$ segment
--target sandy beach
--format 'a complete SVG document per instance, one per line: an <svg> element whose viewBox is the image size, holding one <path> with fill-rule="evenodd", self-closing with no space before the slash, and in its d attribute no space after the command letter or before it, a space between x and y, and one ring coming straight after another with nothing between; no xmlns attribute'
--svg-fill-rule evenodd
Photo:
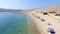
<svg viewBox="0 0 60 34"><path fill-rule="evenodd" d="M45 32L44 31L43 27L45 27L40 25L43 25L39 23L41 22L36 18L33 16L29 14L29 15L35 22L37 28L36 28L38 33L41 34L49 34Z"/></svg>
<svg viewBox="0 0 60 34"><path fill-rule="evenodd" d="M48 28L53 28L55 32L55 34L60 34L60 23L59 19L60 21L60 16L55 16L55 13L45 15L39 11L34 10L36 11L32 10L28 12L27 15L29 15L35 22L37 29L38 33L41 34L50 34L52 33L48 32ZM58 13L58 12L57 11L57 13ZM38 19L38 17L39 17L39 18Z"/></svg>
<svg viewBox="0 0 60 34"><path fill-rule="evenodd" d="M60 20L59 22L60 18L60 15L59 17L60 13L60 8L59 10L60 6L59 4L59 6L57 5L58 6L53 6L45 8L37 9L28 10L23 12L21 12L31 17L34 22L35 22L36 26L36 27L38 34L51 34L48 30L48 28L50 28L54 30L55 34L60 34ZM19 13L19 12L18 11L18 13Z"/></svg>
<svg viewBox="0 0 60 34"><path fill-rule="evenodd" d="M40 34L50 34L52 33L48 32L48 28L50 28L54 29L55 33L56 34L60 34L60 26L59 28L60 24L60 20L59 22L60 18L60 16L55 16L56 14L60 14L59 8L60 8L60 7L55 7L56 6L52 7L49 7L49 10L48 8L44 9L46 8L42 9L39 9L35 10L37 9L29 11L27 14L28 15L34 20L37 28L37 30L39 33ZM41 10L45 10L46 11L41 11ZM45 14L44 15L44 13L45 13ZM49 14L46 14L47 13Z"/></svg>

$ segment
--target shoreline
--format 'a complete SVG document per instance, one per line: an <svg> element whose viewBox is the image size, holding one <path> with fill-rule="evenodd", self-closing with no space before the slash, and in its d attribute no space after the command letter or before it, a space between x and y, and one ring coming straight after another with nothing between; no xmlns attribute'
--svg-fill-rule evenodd
<svg viewBox="0 0 60 34"><path fill-rule="evenodd" d="M59 19L60 17L56 16L52 15L54 14L50 15L52 14L45 15L42 13L38 13L34 11L31 11L26 14L31 17L34 21L36 25L38 33L41 34L50 34L50 32L48 32L48 28L52 28L55 32L57 34L59 34L60 32L60 26L59 28L60 24L58 23L60 23ZM38 17L39 17L39 18L38 19ZM43 20L42 21L42 19L43 19ZM49 24L50 24L50 25L49 26Z"/></svg>
<svg viewBox="0 0 60 34"><path fill-rule="evenodd" d="M31 17L28 15L27 14L28 18L27 17L28 23L27 21L28 25L28 34L38 34L38 30L37 32L35 21L31 18L33 17Z"/></svg>
<svg viewBox="0 0 60 34"><path fill-rule="evenodd" d="M41 34L41 32L40 32L41 30L39 29L39 25L38 24L39 22L32 15L26 14L31 17L34 22L36 27L36 30L37 30L38 34ZM38 23L37 23L38 22Z"/></svg>

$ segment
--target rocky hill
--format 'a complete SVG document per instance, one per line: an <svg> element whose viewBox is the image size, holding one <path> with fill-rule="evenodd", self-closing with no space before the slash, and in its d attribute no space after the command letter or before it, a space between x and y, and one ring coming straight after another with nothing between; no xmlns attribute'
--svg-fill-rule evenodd
<svg viewBox="0 0 60 34"><path fill-rule="evenodd" d="M60 13L60 5L54 5L56 6L51 6L42 8L38 8L29 10L29 11L33 11L42 12L53 12L51 11Z"/></svg>

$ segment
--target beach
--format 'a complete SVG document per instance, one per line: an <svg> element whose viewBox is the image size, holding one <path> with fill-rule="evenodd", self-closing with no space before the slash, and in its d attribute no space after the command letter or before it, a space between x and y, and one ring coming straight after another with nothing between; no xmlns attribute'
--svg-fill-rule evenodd
<svg viewBox="0 0 60 34"><path fill-rule="evenodd" d="M37 29L36 31L36 26L34 20L31 20L33 19L29 16L25 14L17 14L10 12L0 12L0 34L38 34Z"/></svg>
<svg viewBox="0 0 60 34"><path fill-rule="evenodd" d="M59 29L60 31L60 26L59 28L60 24L59 26L60 20L59 22L60 17L58 16L54 16L54 14L49 14L45 15L42 13L34 11L31 11L26 14L29 15L35 22L37 29L37 30L39 33L40 34L50 34L50 32L48 32L48 28L53 28L56 34L59 34L60 33Z"/></svg>
<svg viewBox="0 0 60 34"><path fill-rule="evenodd" d="M39 33L37 34L51 34L50 30L51 31L50 29L49 31L49 28L52 29L55 34L59 34L60 32L60 20L59 22L60 18L60 11L59 7L60 9L59 5L55 6L51 6L46 8L41 8L33 9L22 12L22 13L27 15L27 16L31 17L31 19L35 22L32 24L35 24L37 32ZM19 12L18 11L18 13L19 13ZM29 21L30 21L30 20L29 19ZM28 30L29 30L29 29L28 28Z"/></svg>
<svg viewBox="0 0 60 34"><path fill-rule="evenodd" d="M59 8L55 6L56 7L50 7L41 9L37 9L27 10L19 12L0 12L0 34L52 34L52 30L54 34L60 34L60 20L59 22L60 18L60 11L59 13L60 9Z"/></svg>

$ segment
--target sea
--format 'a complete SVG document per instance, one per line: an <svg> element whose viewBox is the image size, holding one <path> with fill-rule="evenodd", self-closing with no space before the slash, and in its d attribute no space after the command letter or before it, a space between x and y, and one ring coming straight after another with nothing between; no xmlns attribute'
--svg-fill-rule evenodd
<svg viewBox="0 0 60 34"><path fill-rule="evenodd" d="M36 27L36 25L34 21L33 22L33 18L32 20L31 17L25 14L17 14L13 12L0 12L0 34L38 34Z"/></svg>

